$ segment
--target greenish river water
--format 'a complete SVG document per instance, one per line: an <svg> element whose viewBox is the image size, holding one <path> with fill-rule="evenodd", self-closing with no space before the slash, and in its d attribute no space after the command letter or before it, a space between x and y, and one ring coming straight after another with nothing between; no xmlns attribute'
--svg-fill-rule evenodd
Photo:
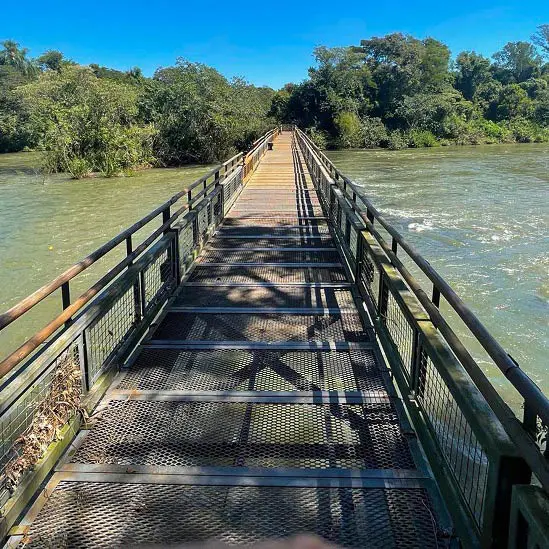
<svg viewBox="0 0 549 549"><path fill-rule="evenodd" d="M549 395L549 147L545 145L493 145L495 146L426 149L397 151L330 151L329 156L344 173L364 188L366 194L398 230L447 280L510 354L531 376L545 392ZM500 372L484 356L464 327L456 325L459 333L465 338L491 379L512 402L517 400Z"/></svg>
<svg viewBox="0 0 549 549"><path fill-rule="evenodd" d="M545 391L549 394L549 147L542 145L501 145L485 147L444 148L398 151L331 151L330 156L340 169L364 187L366 193L377 206L455 288L507 350ZM133 178L72 180L64 176L44 178L35 171L36 157L31 154L0 155L0 310L6 309L131 224L207 170L206 166L145 171ZM4 356L60 310L60 298L58 293L0 334L0 356ZM122 256L121 249L77 278L72 289L73 297L85 289ZM476 348L478 357L492 380L513 400L513 395L501 377Z"/></svg>
<svg viewBox="0 0 549 549"><path fill-rule="evenodd" d="M140 172L134 177L125 178L72 180L63 174L45 178L35 169L39 159L34 153L0 154L0 310L4 311L132 224L207 171L208 166L197 166L178 169L156 169ZM4 357L27 337L42 327L60 311L60 294L59 290L29 313L0 333L0 357ZM126 246L122 245L75 279L71 286L71 297L77 297L113 265L123 258ZM153 223L136 235L134 247L160 224L160 217L157 223Z"/></svg>

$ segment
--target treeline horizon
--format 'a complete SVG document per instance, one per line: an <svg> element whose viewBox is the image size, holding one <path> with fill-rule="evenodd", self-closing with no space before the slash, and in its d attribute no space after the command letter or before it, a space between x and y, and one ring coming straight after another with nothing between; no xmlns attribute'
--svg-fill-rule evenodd
<svg viewBox="0 0 549 549"><path fill-rule="evenodd" d="M362 41L360 46L332 48L320 47L314 49L316 66L310 68L308 78L297 84L291 83L278 90L253 85L240 78L228 79L212 67L179 58L173 67L159 67L152 77L145 77L138 66L124 72L95 64L81 66L54 49L31 59L27 50L12 40L4 41L0 53L0 152L42 150L43 168L50 172L64 171L79 179L97 172L105 176L128 175L141 168L221 161L238 150L246 149L253 140L279 122L298 124L323 148L394 148L506 142L549 142L549 25L540 25L529 41L508 42L491 59L473 51L460 52L453 61L448 46L433 38L420 39L399 32Z"/></svg>

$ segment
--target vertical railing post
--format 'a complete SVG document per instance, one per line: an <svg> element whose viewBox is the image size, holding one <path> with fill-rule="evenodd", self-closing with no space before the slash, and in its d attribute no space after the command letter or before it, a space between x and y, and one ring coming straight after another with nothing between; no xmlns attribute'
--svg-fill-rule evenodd
<svg viewBox="0 0 549 549"><path fill-rule="evenodd" d="M137 324L141 320L143 312L141 308L140 292L139 285L139 279L137 279L133 286L134 302L134 322ZM133 251L132 238L130 234L126 239L126 250L127 256L131 255ZM133 264L133 261L129 261L128 268Z"/></svg>
<svg viewBox="0 0 549 549"><path fill-rule="evenodd" d="M62 307L64 311L71 305L70 290L69 281L64 282L61 287L62 297ZM72 323L72 318L69 318L65 323L65 328L69 327Z"/></svg>
<svg viewBox="0 0 549 549"><path fill-rule="evenodd" d="M360 285L361 279L361 275L363 263L363 256L364 250L363 237L361 231L356 231L357 233L356 261L355 265L354 280L355 284Z"/></svg>
<svg viewBox="0 0 549 549"><path fill-rule="evenodd" d="M77 341L77 345L79 360L81 374L82 392L85 395L89 390L90 384L88 362L88 357L86 339L86 331L84 330L80 335Z"/></svg>

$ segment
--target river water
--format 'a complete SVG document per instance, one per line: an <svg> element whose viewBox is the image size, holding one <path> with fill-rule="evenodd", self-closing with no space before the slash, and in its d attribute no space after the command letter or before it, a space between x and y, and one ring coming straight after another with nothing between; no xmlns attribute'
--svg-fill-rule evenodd
<svg viewBox="0 0 549 549"><path fill-rule="evenodd" d="M548 394L549 387L549 147L542 145L496 145L483 147L444 148L398 151L339 151L328 154L342 171L359 183L377 206L454 287L506 349ZM34 169L38 158L32 154L0 155L0 310L6 309L131 224L207 170L206 166L172 169L150 170L131 178L71 180L61 175L44 178ZM60 298L58 293L0 334L0 357L60 311ZM122 256L122 250L78 277L72 289L73 296L85 289ZM513 397L500 374L484 358L472 339L468 339L489 376L512 401Z"/></svg>
<svg viewBox="0 0 549 549"><path fill-rule="evenodd" d="M36 168L40 159L34 153L0 154L0 311L5 310L116 235L206 172L209 166L197 166L178 169L156 169L140 172L136 176L124 178L71 180L63 174L44 178ZM0 333L0 358L4 356L60 312L60 292L58 291L29 313ZM126 248L122 245L76 279L71 285L71 294L73 298L86 289L111 267L123 257ZM146 237L144 229L136 238L134 246ZM147 235L160 225L160 217L157 224L150 224Z"/></svg>
<svg viewBox="0 0 549 549"><path fill-rule="evenodd" d="M328 154L341 171L363 187L366 194L396 228L439 272L454 288L506 350L531 376L545 392L549 395L549 145L495 145L478 147L459 147L396 151L335 151ZM462 326L456 325L457 330L467 341L487 374L509 400L516 402L516 398L499 371L486 358Z"/></svg>

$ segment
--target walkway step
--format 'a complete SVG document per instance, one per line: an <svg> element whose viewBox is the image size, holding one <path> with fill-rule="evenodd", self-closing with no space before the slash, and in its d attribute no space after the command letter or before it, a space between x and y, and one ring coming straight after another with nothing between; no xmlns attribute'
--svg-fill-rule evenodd
<svg viewBox="0 0 549 549"><path fill-rule="evenodd" d="M272 283L276 284L287 283L337 283L346 281L346 273L342 267L336 267L326 268L322 267L302 266L289 267L274 264L269 266L264 265L232 266L221 266L214 269L205 265L198 265L192 272L188 280L190 282L204 282L225 284L236 283L244 284L257 283Z"/></svg>
<svg viewBox="0 0 549 549"><path fill-rule="evenodd" d="M341 258L339 252L335 249L328 250L324 249L316 250L312 249L297 249L293 248L289 250L274 249L231 250L227 249L219 250L209 248L203 254L200 259L200 264L215 263L267 263L304 264L309 263L340 264Z"/></svg>
<svg viewBox="0 0 549 549"><path fill-rule="evenodd" d="M315 480L310 487L299 487L304 482L296 479L297 486L287 486L288 481L283 479L280 486L257 486L258 480L252 477L252 485L234 486L222 484L223 477L189 476L179 480L177 485L165 475L151 475L145 484L140 475L57 474L47 488L48 497L39 501L37 507L45 506L27 533L27 538L47 540L47 547L91 547L133 546L152 543L169 545L197 540L215 539L235 545L247 545L275 537L296 535L305 532L314 533L342 547L351 548L370 548L374 539L376 547L422 548L427 549L439 547L433 522L434 509L427 488L406 485L404 481L394 481L395 486L381 478L367 488L340 488L338 479Z"/></svg>
<svg viewBox="0 0 549 549"><path fill-rule="evenodd" d="M216 391L222 390L243 391L321 391L325 390L348 391L386 391L383 374L386 370L377 360L373 350L329 350L247 349L214 349L198 350L145 348L128 370L118 386L123 389L140 390L150 389L167 390Z"/></svg>
<svg viewBox="0 0 549 549"><path fill-rule="evenodd" d="M239 341L325 341L329 340L354 342L367 341L371 338L364 332L360 317L357 312L345 312L334 314L287 314L265 313L248 314L244 313L225 314L183 313L169 312L164 316L150 341L163 340Z"/></svg>

